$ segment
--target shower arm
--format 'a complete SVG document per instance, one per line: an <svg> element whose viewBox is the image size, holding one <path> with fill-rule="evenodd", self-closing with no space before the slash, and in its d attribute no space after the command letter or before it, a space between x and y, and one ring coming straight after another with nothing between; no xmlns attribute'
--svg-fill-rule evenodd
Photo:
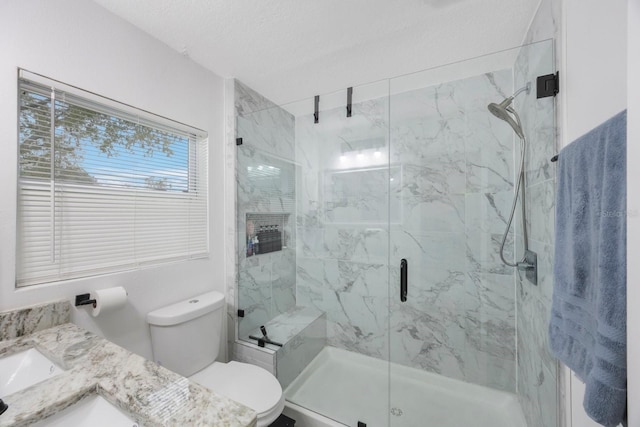
<svg viewBox="0 0 640 427"><path fill-rule="evenodd" d="M527 82L525 86L522 87L512 94L511 98L515 98L521 93L526 91L528 94L531 88L531 82ZM518 118L518 122L519 124L519 120Z"/></svg>

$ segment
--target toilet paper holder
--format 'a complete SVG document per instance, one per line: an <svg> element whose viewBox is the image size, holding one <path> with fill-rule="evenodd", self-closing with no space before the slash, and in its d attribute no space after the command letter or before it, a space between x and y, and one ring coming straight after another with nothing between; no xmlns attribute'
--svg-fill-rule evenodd
<svg viewBox="0 0 640 427"><path fill-rule="evenodd" d="M95 309L96 307L96 299L91 299L90 293L86 293L84 294L76 295L75 298L75 306L92 305Z"/></svg>

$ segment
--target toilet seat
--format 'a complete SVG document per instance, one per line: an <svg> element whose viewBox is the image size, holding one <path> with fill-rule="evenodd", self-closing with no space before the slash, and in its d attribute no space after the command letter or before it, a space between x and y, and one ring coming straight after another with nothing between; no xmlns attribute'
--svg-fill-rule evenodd
<svg viewBox="0 0 640 427"><path fill-rule="evenodd" d="M274 376L264 369L254 365L233 361L227 363L215 362L188 378L216 392L240 403L254 410L257 414L257 427L266 427L278 418L284 408L285 401L280 384Z"/></svg>

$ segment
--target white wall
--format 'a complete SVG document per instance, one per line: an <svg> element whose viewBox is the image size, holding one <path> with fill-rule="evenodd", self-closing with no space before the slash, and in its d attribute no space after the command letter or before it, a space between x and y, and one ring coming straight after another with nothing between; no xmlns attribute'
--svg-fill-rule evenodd
<svg viewBox="0 0 640 427"><path fill-rule="evenodd" d="M565 54L560 83L565 102L564 113L562 147L627 107L627 0L602 1L598 0L564 0L564 47ZM584 393L584 385L578 378L571 374L571 418L573 427L599 426L585 414L582 404ZM629 185L629 194L634 191Z"/></svg>
<svg viewBox="0 0 640 427"><path fill-rule="evenodd" d="M59 298L71 298L76 294L106 287L121 285L129 291L128 306L121 311L94 319L83 310L73 310L73 321L145 357L151 357L150 337L145 319L146 313L158 307L211 290L224 291L223 238L215 238L223 235L223 80L90 1L80 0L2 0L0 7L0 311ZM211 253L210 260L186 262L131 272L15 290L15 242L17 170L17 67L23 68L188 124L208 131L210 139L210 231Z"/></svg>
<svg viewBox="0 0 640 427"><path fill-rule="evenodd" d="M640 169L636 163L640 157L640 0L628 0L628 133L628 143L627 152L628 164L627 173L628 199L628 242L627 250L630 255L629 260L633 260L635 255L640 253L640 218L638 214L640 210ZM640 427L640 362L640 340L631 338L628 342L628 402L635 402L629 406L629 427ZM629 337L638 337L640 333L640 311L634 303L640 300L640 266L635 262L628 262L628 329L627 333Z"/></svg>
<svg viewBox="0 0 640 427"><path fill-rule="evenodd" d="M626 60L627 20L627 0L566 0L565 19L565 49L566 61L564 74L561 78L561 90L565 92L567 116L563 144L566 145L604 121L626 108L627 96L626 78L627 74Z"/></svg>

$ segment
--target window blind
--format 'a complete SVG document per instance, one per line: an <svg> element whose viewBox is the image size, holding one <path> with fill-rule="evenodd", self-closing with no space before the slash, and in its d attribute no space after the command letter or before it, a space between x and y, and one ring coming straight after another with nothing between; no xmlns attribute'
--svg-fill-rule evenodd
<svg viewBox="0 0 640 427"><path fill-rule="evenodd" d="M207 138L203 132L150 114L106 99L104 103L95 95L76 90L72 93L59 87L19 78L19 160L17 250L17 287L127 270L155 264L204 257L208 256L208 202Z"/></svg>

